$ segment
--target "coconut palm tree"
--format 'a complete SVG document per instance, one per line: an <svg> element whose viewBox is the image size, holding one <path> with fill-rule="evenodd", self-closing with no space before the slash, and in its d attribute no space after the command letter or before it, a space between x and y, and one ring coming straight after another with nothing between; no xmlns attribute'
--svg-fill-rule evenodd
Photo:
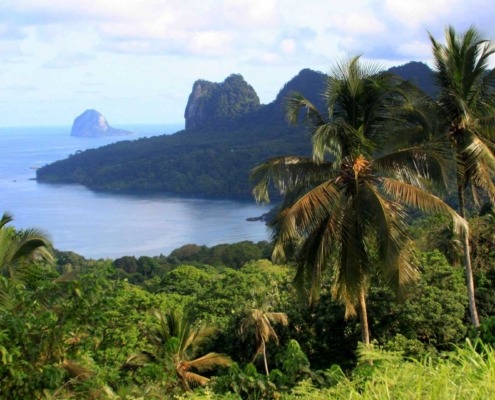
<svg viewBox="0 0 495 400"><path fill-rule="evenodd" d="M346 306L346 317L359 313L363 344L368 345L370 341L366 304L366 295L371 276L376 273L402 298L416 278L417 272L413 264L411 242L406 231L404 206L411 206L427 212L442 212L451 215L458 229L467 229L464 220L441 200L427 191L427 177L445 181L442 156L427 146L401 144L400 148L388 148L401 143L390 135L396 125L407 129L402 141L418 142L416 132L424 133L418 113L404 113L412 105L409 85L386 73L381 73L376 67L362 65L357 57L336 68L328 79L324 95L329 115L323 115L301 94L296 93L288 100L287 113L290 122L296 123L303 110L312 131L313 158L285 156L272 159L255 168L252 173L255 198L259 201L269 201L269 187L271 183L285 196L281 210L270 224L274 241L273 259L281 261L286 259L289 251L293 252L298 267L294 280L300 290L309 281L309 300L316 299L324 270L336 259L332 266L334 274L333 295Z"/></svg>
<svg viewBox="0 0 495 400"><path fill-rule="evenodd" d="M495 199L495 186L492 179L495 168L495 69L488 70L489 57L495 52L495 48L489 40L483 39L474 27L459 35L451 25L446 31L446 44L438 43L430 33L435 63L434 77L439 90L438 101L443 128L454 149L456 165L455 171L460 215L465 219L466 213L466 196L468 189L474 201L478 203L480 191L486 192L493 203ZM476 307L474 283L472 270L468 234L462 237L470 313L472 325L479 326L479 320Z"/></svg>
<svg viewBox="0 0 495 400"><path fill-rule="evenodd" d="M32 261L39 260L53 261L50 241L44 233L37 229L31 228L17 232L13 229L8 228L5 226L13 220L13 216L5 211L0 220L0 274L8 277L12 279L22 278L30 267Z"/></svg>
<svg viewBox="0 0 495 400"><path fill-rule="evenodd" d="M275 330L272 325L272 323L280 324L286 326L288 325L288 319L287 314L279 312L270 312L257 309L252 309L247 312L240 326L240 332L243 337L254 331L254 335L257 343L257 349L253 361L255 360L258 355L262 354L263 357L266 375L269 375L268 363L266 353L266 345L272 338L278 345L278 337Z"/></svg>
<svg viewBox="0 0 495 400"><path fill-rule="evenodd" d="M231 360L227 355L211 352L197 358L197 353L206 342L216 333L216 329L210 325L194 326L181 312L171 311L164 313L160 311L154 311L157 324L148 337L155 348L154 353L145 353L131 356L127 362L128 365L139 365L151 359L161 362L166 371L175 371L176 376L183 390L190 391L192 386L199 385L204 386L210 380L199 373L212 370L217 367L230 365ZM196 369L197 373L192 371Z"/></svg>

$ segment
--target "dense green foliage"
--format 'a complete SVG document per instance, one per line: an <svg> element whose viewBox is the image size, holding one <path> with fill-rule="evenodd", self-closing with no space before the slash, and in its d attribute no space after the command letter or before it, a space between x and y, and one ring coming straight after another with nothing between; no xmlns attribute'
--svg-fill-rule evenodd
<svg viewBox="0 0 495 400"><path fill-rule="evenodd" d="M376 385L388 378L395 388L397 378L391 373L402 368L417 374L433 374L457 370L457 365L444 362L446 351L454 351L453 358L473 350L455 350L455 346L462 346L469 329L466 317L467 304L462 268L450 266L444 254L426 248L419 255L422 277L405 302L394 305L392 293L376 280L372 283L368 300L374 345L419 360L406 362L396 354L377 353L372 370L360 364L355 352L360 339L358 319L343 319L343 309L329 294L330 283L323 287L320 300L312 307L297 296L291 283L293 272L291 266L276 266L266 259L255 259L252 255L269 244L246 242L222 246L222 255L236 253L239 260L247 260L243 266L229 265L229 258L211 257L219 249L190 245L174 251L169 256L147 257L126 257L115 260L87 260L71 252L56 252L56 264L36 260L21 282L5 277L0 282L7 296L0 306L0 391L6 399L45 398L115 399L180 397L183 387L167 354L175 345L173 340L161 348L155 333L159 327L155 311L183 313L196 326L208 326L218 332L196 350L196 356L209 353L229 354L234 363L228 368L215 369L208 389L186 396L245 399L303 396L315 398ZM494 343L493 317L495 265L492 258L493 225L489 224L491 213L475 218L478 227L471 243L477 250L475 273L478 292L487 294L480 308L483 318L481 337L490 343ZM239 332L247 313L254 308L288 315L289 326L273 324L279 343L265 346L270 373L266 375L262 357L252 358L259 345L254 335L241 336ZM416 224L414 231L419 246L427 246L422 240L431 230L431 223ZM427 364L422 364L422 357L430 357ZM420 372L420 367L433 369ZM482 352L480 362L486 359Z"/></svg>
<svg viewBox="0 0 495 400"><path fill-rule="evenodd" d="M189 129L207 125L207 127L223 121L228 121L257 110L260 106L260 101L256 93L252 87L246 83L241 75L233 74L227 78L221 83L214 83L203 80L199 80L195 82L185 110L186 128Z"/></svg>
<svg viewBox="0 0 495 400"><path fill-rule="evenodd" d="M426 152L414 149L410 163L390 176L378 174L388 166L396 167L411 146L381 165L372 152L384 153L383 143L373 141L380 136L370 133L384 121L376 111L390 112L391 103L374 108L379 83L374 75L362 85L343 85L344 100L313 138L323 144L303 166L312 166L306 174L293 175L300 189L295 202L286 198L274 222L275 242L247 242L211 247L188 244L166 256L136 258L128 256L113 260L88 260L74 253L54 251L45 236L37 230L18 231L6 225L13 220L6 212L0 222L0 398L4 399L312 399L489 399L495 397L495 265L494 261L495 225L493 204L470 210L470 235L460 236L451 217L406 214L394 201L395 196L428 210L427 199L436 211L450 211L443 203L415 190L435 187L429 178L438 177ZM357 292L364 293L370 318L344 318L344 308L354 306L356 299L338 292L358 279ZM398 277L386 270L403 262L416 273L397 302L391 281ZM424 128L433 105L424 113L413 100L407 110L419 111L409 120L412 133L432 137ZM291 207L302 202L298 196L314 192L314 183L322 179L315 171L325 173L323 189L290 218ZM472 276L476 293L467 293L462 264L468 252L472 248ZM308 272L317 278L319 297L294 284ZM339 263L354 272L367 262L365 279L350 273L343 282L340 270L331 267ZM477 296L481 326L472 326L469 313L470 298ZM367 211L374 196L380 199L382 218L375 218ZM312 121L324 121L306 97L294 97L308 107ZM276 266L268 258L274 248L285 253L285 263ZM490 178L489 169L482 168L477 176L474 163L468 163L469 177ZM333 125L352 102L361 112L350 112L344 124ZM378 192L373 186L389 182L398 178L395 191ZM374 339L370 344L359 342L364 323ZM282 174L294 166L300 158L281 157L285 163ZM328 148L334 150L335 165L322 156ZM415 187L401 197L400 183ZM384 97L397 105L403 96ZM354 201L366 189L370 195ZM342 173L328 184L334 171ZM364 208L364 225L358 220ZM291 115L297 120L300 107ZM346 226L339 235L335 227ZM405 141L395 138L390 145ZM339 209L349 209L340 217ZM346 248L345 255L334 256ZM194 136L199 132L182 132Z"/></svg>

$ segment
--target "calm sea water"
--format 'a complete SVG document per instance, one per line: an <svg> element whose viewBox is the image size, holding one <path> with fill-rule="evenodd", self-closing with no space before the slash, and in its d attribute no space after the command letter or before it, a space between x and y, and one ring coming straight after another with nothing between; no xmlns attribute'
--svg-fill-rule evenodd
<svg viewBox="0 0 495 400"><path fill-rule="evenodd" d="M7 210L14 215L13 225L18 229L32 227L40 228L49 235L57 249L70 250L89 258L115 258L127 255L167 255L174 249L189 243L210 246L223 243L232 243L245 240L257 241L266 240L268 236L264 224L260 222L247 222L246 218L259 216L270 208L250 202L195 199L161 195L116 195L93 192L79 185L58 185L40 184L35 181L35 168L66 157L80 150L98 147L121 140L130 140L178 131L183 127L176 125L144 125L139 126L118 126L137 133L131 136L104 138L86 138L70 137L70 127L14 128L0 128L0 214Z"/></svg>

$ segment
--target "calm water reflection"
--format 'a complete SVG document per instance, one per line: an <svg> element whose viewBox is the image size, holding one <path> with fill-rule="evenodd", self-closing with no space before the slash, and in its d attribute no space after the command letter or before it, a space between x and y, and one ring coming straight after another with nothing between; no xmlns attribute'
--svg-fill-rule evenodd
<svg viewBox="0 0 495 400"><path fill-rule="evenodd" d="M255 217L267 211L269 207L261 206L248 202L183 198L171 196L148 196L116 195L92 192L78 185L57 185L39 184L33 180L35 173L32 168L63 158L76 151L103 145L123 138L103 139L74 138L67 136L68 128L17 128L0 130L0 212L7 210L14 214L14 225L19 228L39 227L49 234L57 249L74 251L86 257L99 258L114 258L126 255L151 255L168 254L174 249L188 243L211 245L236 242L244 240L258 241L268 239L264 223L245 221L249 217ZM153 135L153 131L149 131L136 137Z"/></svg>

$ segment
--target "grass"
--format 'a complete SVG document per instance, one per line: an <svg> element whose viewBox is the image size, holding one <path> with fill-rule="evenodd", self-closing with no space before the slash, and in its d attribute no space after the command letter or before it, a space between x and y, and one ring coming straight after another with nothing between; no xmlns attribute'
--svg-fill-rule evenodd
<svg viewBox="0 0 495 400"><path fill-rule="evenodd" d="M478 342L474 344L467 340L465 346L440 358L427 356L420 360L403 360L400 354L370 349L360 349L361 364L350 377L345 377L336 385L327 389L319 390L306 383L293 390L291 394L281 397L285 400L293 399L304 400L322 399L371 400L410 400L414 399L443 400L482 400L495 398L495 352L492 347ZM369 364L368 360L372 360L372 365Z"/></svg>

